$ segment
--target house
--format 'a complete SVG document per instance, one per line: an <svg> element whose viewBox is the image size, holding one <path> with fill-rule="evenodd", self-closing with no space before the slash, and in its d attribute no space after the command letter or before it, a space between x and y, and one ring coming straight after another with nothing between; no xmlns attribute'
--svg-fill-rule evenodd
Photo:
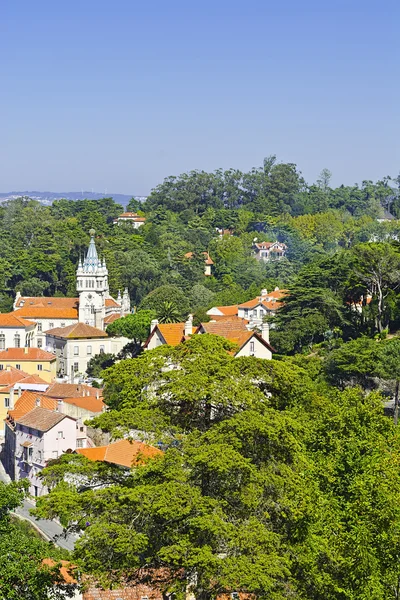
<svg viewBox="0 0 400 600"><path fill-rule="evenodd" d="M29 491L33 496L37 497L46 493L40 474L48 460L57 458L65 452L75 450L77 438L76 433L76 420L58 412L37 406L27 414L15 420L14 428L15 440L14 467L15 480L24 479L29 479Z"/></svg>
<svg viewBox="0 0 400 600"><path fill-rule="evenodd" d="M381 223L382 222L384 222L396 220L396 217L385 208L384 210L383 208L383 214L381 218L377 218L376 220Z"/></svg>
<svg viewBox="0 0 400 600"><path fill-rule="evenodd" d="M266 322L261 325L261 335L254 331L249 331L244 320L236 318L231 320L228 319L216 322L203 323L198 328L195 333L200 335L205 333L222 336L239 347L234 353L234 357L251 356L271 360L274 350L269 342L269 326ZM239 323L243 324L240 327Z"/></svg>
<svg viewBox="0 0 400 600"><path fill-rule="evenodd" d="M69 398L86 397L93 397L100 398L102 395L102 390L85 384L81 384L59 383L58 382L50 385L44 395L54 398L59 399Z"/></svg>
<svg viewBox="0 0 400 600"><path fill-rule="evenodd" d="M119 225L123 223L129 223L132 227L136 229L143 225L146 221L146 217L140 216L134 212L126 212L121 214L113 220L113 225Z"/></svg>
<svg viewBox="0 0 400 600"><path fill-rule="evenodd" d="M262 261L267 262L273 260L278 260L283 258L287 252L287 248L286 244L277 241L273 242L263 242L257 243L255 240L253 243L253 250L255 258Z"/></svg>
<svg viewBox="0 0 400 600"><path fill-rule="evenodd" d="M213 307L208 310L206 314L210 316L212 320L218 320L232 317L233 316L238 316L238 305L234 305L230 306L219 306Z"/></svg>
<svg viewBox="0 0 400 600"><path fill-rule="evenodd" d="M30 375L38 375L45 381L49 383L56 377L56 357L52 354L40 348L25 347L23 348L10 348L0 351L0 371L5 369L10 366L16 369L21 370Z"/></svg>
<svg viewBox="0 0 400 600"><path fill-rule="evenodd" d="M107 333L103 330L81 322L61 328L55 328L45 332L46 336L46 349L53 352L56 358L57 365L56 368L58 376L62 377L67 376L71 384L74 383L75 377L80 377L86 373L88 363L92 357L98 354L110 353L117 354L130 341L126 338L120 337L109 337Z"/></svg>
<svg viewBox="0 0 400 600"><path fill-rule="evenodd" d="M247 302L243 303L238 306L238 317L249 321L251 327L260 326L266 316L274 316L281 306L282 300L286 294L286 291L275 288L274 292L269 292L265 289L261 290L260 296L257 297Z"/></svg>
<svg viewBox="0 0 400 600"><path fill-rule="evenodd" d="M234 229L232 228L217 228L219 227L215 228L215 229L218 234L219 238L221 239L225 236L233 236L234 234Z"/></svg>
<svg viewBox="0 0 400 600"><path fill-rule="evenodd" d="M150 350L162 345L168 344L166 345L176 346L194 333L195 329L193 326L193 319L190 314L188 320L184 323L177 323L161 324L156 320L152 320L150 328L150 334L144 345L144 350Z"/></svg>
<svg viewBox="0 0 400 600"><path fill-rule="evenodd" d="M83 323L103 330L107 324L107 319L112 315L122 316L130 313L130 301L127 289L115 299L110 295L106 262L98 256L94 237L95 231L90 229L90 241L87 253L82 262L80 258L76 273L76 284L79 297L71 298L45 297L24 297L17 293L13 307L15 316L37 323L34 346L40 348L45 345L45 331L56 328L63 328L78 323Z"/></svg>
<svg viewBox="0 0 400 600"><path fill-rule="evenodd" d="M24 372L9 366L7 366L4 370L0 371L0 437L4 436L4 419L6 418L8 410L14 407L15 400L21 395L23 391L31 389L40 392L44 392L50 385L37 375L30 375Z"/></svg>
<svg viewBox="0 0 400 600"><path fill-rule="evenodd" d="M139 441L131 441L123 439L107 445L99 447L77 449L76 453L80 454L92 461L102 461L117 465L126 468L130 468L135 464L139 464L147 459L161 455L162 451L154 447Z"/></svg>
<svg viewBox="0 0 400 600"><path fill-rule="evenodd" d="M0 313L0 351L10 347L20 348L21 347L29 347L34 345L34 341L36 326L36 322L28 320L14 313Z"/></svg>
<svg viewBox="0 0 400 600"><path fill-rule="evenodd" d="M207 251L201 253L204 257L204 275L207 276L211 276L212 274L212 269L214 265L214 263ZM190 260L194 257L194 253L193 252L189 252L184 255L185 258Z"/></svg>

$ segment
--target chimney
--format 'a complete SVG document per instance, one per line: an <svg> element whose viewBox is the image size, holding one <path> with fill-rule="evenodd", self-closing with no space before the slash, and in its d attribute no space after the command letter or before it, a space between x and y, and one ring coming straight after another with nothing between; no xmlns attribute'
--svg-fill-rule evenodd
<svg viewBox="0 0 400 600"><path fill-rule="evenodd" d="M20 398L22 393L22 390L20 385L18 388L18 398Z"/></svg>
<svg viewBox="0 0 400 600"><path fill-rule="evenodd" d="M57 405L56 412L58 412L62 413L63 401L61 400L57 400Z"/></svg>
<svg viewBox="0 0 400 600"><path fill-rule="evenodd" d="M24 354L28 354L29 350L28 346L25 346L24 349Z"/></svg>
<svg viewBox="0 0 400 600"><path fill-rule="evenodd" d="M185 337L192 335L193 325L193 315L191 314L190 313L186 322L185 321L184 329L184 333Z"/></svg>
<svg viewBox="0 0 400 600"><path fill-rule="evenodd" d="M261 335L264 341L268 342L269 344L269 325L267 322L263 322L261 326Z"/></svg>
<svg viewBox="0 0 400 600"><path fill-rule="evenodd" d="M263 298L267 296L268 296L268 292L266 288L265 288L261 290L261 298Z"/></svg>
<svg viewBox="0 0 400 600"><path fill-rule="evenodd" d="M37 397L35 401L35 403L36 407L40 407L41 403L41 401L40 397Z"/></svg>
<svg viewBox="0 0 400 600"><path fill-rule="evenodd" d="M159 323L157 319L153 319L151 322L150 327L150 333L152 333L154 329L158 326Z"/></svg>

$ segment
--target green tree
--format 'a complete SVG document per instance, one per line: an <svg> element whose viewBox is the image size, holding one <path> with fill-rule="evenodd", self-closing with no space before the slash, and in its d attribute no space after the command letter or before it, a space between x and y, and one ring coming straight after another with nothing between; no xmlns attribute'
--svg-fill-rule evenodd
<svg viewBox="0 0 400 600"><path fill-rule="evenodd" d="M93 377L97 378L101 376L103 370L108 368L112 366L115 362L116 358L113 354L107 353L101 353L93 356L88 362L86 372L89 377Z"/></svg>
<svg viewBox="0 0 400 600"><path fill-rule="evenodd" d="M398 425L399 407L399 398L400 376L400 338L395 338L386 342L381 346L379 356L378 373L386 379L393 380L395 381L394 425Z"/></svg>

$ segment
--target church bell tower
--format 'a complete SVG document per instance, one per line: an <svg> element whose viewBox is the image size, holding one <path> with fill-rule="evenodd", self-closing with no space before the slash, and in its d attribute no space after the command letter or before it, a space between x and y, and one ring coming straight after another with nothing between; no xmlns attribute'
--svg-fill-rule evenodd
<svg viewBox="0 0 400 600"><path fill-rule="evenodd" d="M105 259L101 260L98 256L94 238L96 230L92 229L89 231L90 237L90 241L88 250L83 262L80 258L76 274L77 282L77 291L79 295L79 322L87 324L100 329L104 329L105 307L105 300L109 297L108 274Z"/></svg>

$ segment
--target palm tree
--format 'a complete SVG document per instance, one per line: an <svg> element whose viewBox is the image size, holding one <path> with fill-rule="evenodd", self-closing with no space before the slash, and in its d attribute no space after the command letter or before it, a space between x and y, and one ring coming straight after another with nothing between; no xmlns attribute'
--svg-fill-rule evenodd
<svg viewBox="0 0 400 600"><path fill-rule="evenodd" d="M171 301L164 301L160 306L157 312L157 318L160 323L175 323L181 321L181 316L178 307L175 302Z"/></svg>

